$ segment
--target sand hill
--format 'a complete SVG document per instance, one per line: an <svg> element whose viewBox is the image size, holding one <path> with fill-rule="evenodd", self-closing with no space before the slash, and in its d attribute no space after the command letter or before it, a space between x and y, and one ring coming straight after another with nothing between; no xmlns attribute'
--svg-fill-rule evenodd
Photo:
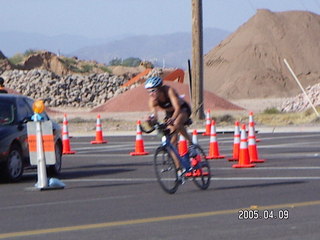
<svg viewBox="0 0 320 240"><path fill-rule="evenodd" d="M272 12L264 9L259 11L249 21L244 24L236 31L205 55L204 60L205 89L209 90L226 99L232 99L288 97L297 95L300 91L296 83L291 76L282 59L286 58L304 87L318 83L320 79L320 16L309 12L298 11L282 12Z"/></svg>

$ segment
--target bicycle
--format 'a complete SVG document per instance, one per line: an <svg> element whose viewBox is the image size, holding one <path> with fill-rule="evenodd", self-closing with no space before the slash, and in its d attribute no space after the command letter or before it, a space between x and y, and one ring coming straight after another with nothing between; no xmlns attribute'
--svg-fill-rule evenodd
<svg viewBox="0 0 320 240"><path fill-rule="evenodd" d="M158 134L162 135L162 143L156 150L154 154L154 168L157 180L161 187L164 191L170 194L174 194L178 189L179 185L186 179L192 179L196 186L203 190L205 190L209 187L210 183L211 175L210 167L205 154L201 147L195 144L195 150L198 154L196 156L186 160L190 161L191 170L183 172L179 177L178 170L170 153L170 152L174 154L179 160L183 167L186 165L184 158L180 156L177 149L171 142L171 135L166 123L162 123L156 122L150 130L146 130L141 125L141 131L142 131L148 134L154 131L154 130L158 130Z"/></svg>

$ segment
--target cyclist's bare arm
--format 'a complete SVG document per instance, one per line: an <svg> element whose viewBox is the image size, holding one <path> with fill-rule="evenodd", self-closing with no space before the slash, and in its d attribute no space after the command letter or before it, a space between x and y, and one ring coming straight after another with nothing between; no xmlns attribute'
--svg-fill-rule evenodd
<svg viewBox="0 0 320 240"><path fill-rule="evenodd" d="M149 108L155 119L156 120L158 120L158 117L157 104L155 100L149 99L148 106L149 104Z"/></svg>

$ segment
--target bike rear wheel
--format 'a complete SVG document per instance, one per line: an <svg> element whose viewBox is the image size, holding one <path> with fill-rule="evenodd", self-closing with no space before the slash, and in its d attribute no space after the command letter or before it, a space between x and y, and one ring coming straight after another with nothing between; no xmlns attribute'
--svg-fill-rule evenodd
<svg viewBox="0 0 320 240"><path fill-rule="evenodd" d="M206 156L203 150L200 146L196 145L195 146L195 150L196 150L198 154L195 158L191 158L191 164L194 170L192 171L190 175L191 175L196 186L203 190L205 190L209 187L211 178L211 172L209 164L206 158Z"/></svg>
<svg viewBox="0 0 320 240"><path fill-rule="evenodd" d="M163 147L159 147L156 151L154 157L154 164L155 172L157 179L158 182L163 190L168 193L171 194L175 193L177 190L179 185L176 168L173 160L167 149Z"/></svg>

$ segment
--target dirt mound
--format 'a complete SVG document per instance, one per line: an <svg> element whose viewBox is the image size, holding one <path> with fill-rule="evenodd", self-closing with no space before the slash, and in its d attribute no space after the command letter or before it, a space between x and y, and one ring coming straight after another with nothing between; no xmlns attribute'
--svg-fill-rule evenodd
<svg viewBox="0 0 320 240"><path fill-rule="evenodd" d="M35 54L34 54L28 57L25 61L22 68L26 70L31 70L36 68L43 69L53 72L56 74L60 75L64 75L69 73L70 71L55 54L45 51Z"/></svg>
<svg viewBox="0 0 320 240"><path fill-rule="evenodd" d="M90 112L142 112L149 111L148 104L147 105L149 96L143 85L141 85L109 100L104 104L94 109ZM220 97L219 97L212 93L204 90L204 109L221 110L243 110L243 108L231 103ZM175 82L166 82L166 84L172 86L177 90L180 95L185 95L185 99L190 103L189 85Z"/></svg>
<svg viewBox="0 0 320 240"><path fill-rule="evenodd" d="M117 66L110 66L108 67L112 72L112 74L117 75L126 75L133 76L139 74L139 73L144 71L146 68L142 66L135 67Z"/></svg>
<svg viewBox="0 0 320 240"><path fill-rule="evenodd" d="M320 50L319 46L320 36L320 16L309 12L298 11L280 12L276 13L268 10L258 10L256 15L207 54L204 58L205 89L213 92L227 99L259 98L280 97L286 97L295 96L300 91L284 64L283 60L285 57L301 81L304 87L318 83L320 79L319 65L320 59Z"/></svg>
<svg viewBox="0 0 320 240"><path fill-rule="evenodd" d="M46 70L60 76L68 75L73 74L102 74L108 72L109 74L110 69L104 64L99 63L95 61L90 61L80 60L76 57L71 57L59 56L51 52L47 51L34 51L23 54L25 55L20 54L22 59L18 62L14 64L10 64L9 60L0 52L0 74L6 70L14 69L21 70L30 70L37 69ZM125 74L126 73L130 70L126 70Z"/></svg>

